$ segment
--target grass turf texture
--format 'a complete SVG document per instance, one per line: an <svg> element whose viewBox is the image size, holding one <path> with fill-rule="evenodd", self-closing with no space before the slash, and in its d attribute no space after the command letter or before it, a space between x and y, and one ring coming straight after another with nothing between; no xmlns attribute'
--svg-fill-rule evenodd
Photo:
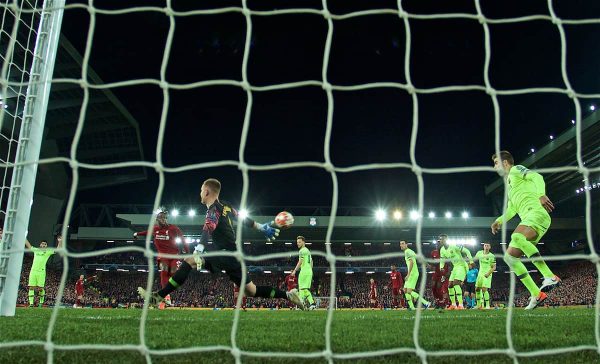
<svg viewBox="0 0 600 364"><path fill-rule="evenodd" d="M326 311L256 311L240 312L237 346L243 351L314 352L325 350L325 329ZM507 347L505 329L506 311L424 311L422 317L419 338L421 347L428 351L451 350L477 350ZM403 311L338 311L334 313L331 342L335 354L398 348L403 347L414 348L412 336L415 312ZM516 351L527 351L584 345L595 345L593 309L540 309L530 312L516 309L513 321L513 342ZM234 311L151 310L148 316L146 331L146 343L150 349L171 349L212 345L229 346ZM55 345L99 344L139 344L139 327L141 310L73 309L61 309L53 335ZM17 309L16 317L0 317L0 343L28 340L45 341L51 309ZM55 350L53 360L58 363L145 363L147 359L138 351L75 350ZM234 358L227 349L222 351L186 354L151 355L152 363L234 363ZM23 347L0 348L0 363L46 363L47 354L42 345L31 345ZM519 363L587 363L600 362L600 356L596 351L586 350L570 353L532 358L519 358ZM421 362L413 352L392 355L350 360L335 359L336 363L376 363ZM326 359L281 358L277 357L261 358L243 355L243 363L327 363ZM513 363L512 359L502 353L478 357L486 363ZM465 359L463 355L450 357L427 357L428 363L464 363Z"/></svg>

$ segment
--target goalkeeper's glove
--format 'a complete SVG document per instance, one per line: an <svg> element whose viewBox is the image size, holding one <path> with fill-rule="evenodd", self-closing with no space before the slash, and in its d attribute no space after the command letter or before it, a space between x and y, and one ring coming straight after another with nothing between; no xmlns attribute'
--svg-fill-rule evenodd
<svg viewBox="0 0 600 364"><path fill-rule="evenodd" d="M257 224L257 230L261 231L265 236L268 242L269 241L274 241L279 234L280 230L277 228L272 227L271 225L273 222L269 223L259 224Z"/></svg>

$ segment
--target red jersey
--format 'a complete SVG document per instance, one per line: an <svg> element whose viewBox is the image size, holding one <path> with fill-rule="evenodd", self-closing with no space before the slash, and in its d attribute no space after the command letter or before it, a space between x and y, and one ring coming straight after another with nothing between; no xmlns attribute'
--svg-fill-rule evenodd
<svg viewBox="0 0 600 364"><path fill-rule="evenodd" d="M377 295L376 288L377 290L377 284L378 283L374 282L370 284L370 296L372 297L376 297Z"/></svg>
<svg viewBox="0 0 600 364"><path fill-rule="evenodd" d="M162 227L155 225L152 233L153 235L155 245L159 254L173 254L175 255L180 253L179 245L175 242L177 238L181 239L181 246L184 253L188 252L187 246L183 240L184 239L183 234L177 226L170 224L166 225L168 226ZM147 231L137 232L137 236L146 236L148 232Z"/></svg>
<svg viewBox="0 0 600 364"><path fill-rule="evenodd" d="M238 294L239 294L239 288L234 282L233 287L234 296Z"/></svg>
<svg viewBox="0 0 600 364"><path fill-rule="evenodd" d="M84 290L84 280L78 279L76 283L76 291L81 292Z"/></svg>
<svg viewBox="0 0 600 364"><path fill-rule="evenodd" d="M295 275L291 275L286 276L285 281L287 286L287 290L289 291L295 288L296 288L297 282L297 278Z"/></svg>
<svg viewBox="0 0 600 364"><path fill-rule="evenodd" d="M398 271L392 271L390 275L390 284L392 288L396 288L397 289L402 288L403 284L403 279L401 273Z"/></svg>

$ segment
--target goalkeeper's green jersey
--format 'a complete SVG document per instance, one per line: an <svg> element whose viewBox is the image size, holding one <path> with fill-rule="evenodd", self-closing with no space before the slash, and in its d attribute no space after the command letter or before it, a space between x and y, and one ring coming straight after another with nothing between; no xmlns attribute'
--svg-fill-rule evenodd
<svg viewBox="0 0 600 364"><path fill-rule="evenodd" d="M532 171L521 165L515 165L510 169L507 182L508 194L508 205L505 214L499 217L496 221L500 223L504 221L508 221L518 214L521 219L531 210L543 208L540 202L539 198L545 195L545 185L543 176L538 173Z"/></svg>
<svg viewBox="0 0 600 364"><path fill-rule="evenodd" d="M302 273L311 272L312 274L312 268L311 264L312 260L311 254L308 248L304 247L299 250L299 257L302 259L301 270Z"/></svg>
<svg viewBox="0 0 600 364"><path fill-rule="evenodd" d="M472 256L469 250L461 246L455 245L448 246L443 246L440 250L440 258L442 259L440 262L440 269L443 269L445 265L444 259L448 259L453 263L453 267L462 266L466 268L468 267L467 263L463 257L463 252L469 259L469 261L472 261Z"/></svg>
<svg viewBox="0 0 600 364"><path fill-rule="evenodd" d="M32 247L31 250L34 255L34 257L31 270L38 272L45 272L48 259L55 253L53 249L43 249Z"/></svg>
<svg viewBox="0 0 600 364"><path fill-rule="evenodd" d="M491 252L485 254L484 250L481 250L476 253L475 258L477 260L479 260L479 271L483 273L487 273L496 262L495 255Z"/></svg>

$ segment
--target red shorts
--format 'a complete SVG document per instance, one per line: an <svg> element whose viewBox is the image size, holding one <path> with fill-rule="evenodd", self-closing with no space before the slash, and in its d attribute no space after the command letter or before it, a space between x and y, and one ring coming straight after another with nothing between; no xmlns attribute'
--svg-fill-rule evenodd
<svg viewBox="0 0 600 364"><path fill-rule="evenodd" d="M158 258L157 257L157 262L159 266L159 270L160 269L160 265L163 264L167 265L170 269L173 268L178 268L180 262L178 259Z"/></svg>
<svg viewBox="0 0 600 364"><path fill-rule="evenodd" d="M76 295L78 296L82 296L84 294L84 290L83 289L81 290L76 289Z"/></svg>
<svg viewBox="0 0 600 364"><path fill-rule="evenodd" d="M392 295L396 296L401 294L400 293L402 292L402 288L392 288Z"/></svg>
<svg viewBox="0 0 600 364"><path fill-rule="evenodd" d="M369 295L369 299L372 300L377 300L377 296L373 295Z"/></svg>

